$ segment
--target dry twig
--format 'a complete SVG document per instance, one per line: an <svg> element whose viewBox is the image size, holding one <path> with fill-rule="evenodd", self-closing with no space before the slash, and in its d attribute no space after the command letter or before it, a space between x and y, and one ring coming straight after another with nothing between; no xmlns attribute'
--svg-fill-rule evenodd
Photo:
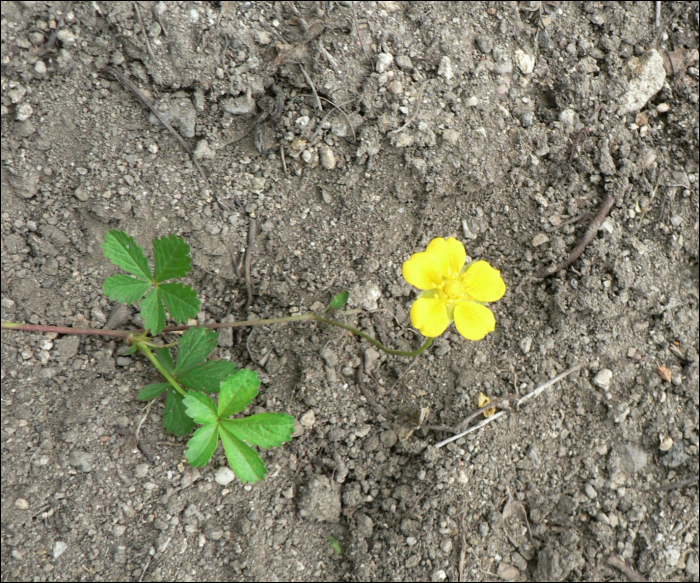
<svg viewBox="0 0 700 583"><path fill-rule="evenodd" d="M195 166L204 180L209 182L201 166L194 156L192 150L181 136L155 107L139 88L135 85L123 74L117 69L113 67L109 67L105 70L115 78L125 87L134 93L139 99L171 133L190 156Z"/></svg>
<svg viewBox="0 0 700 583"><path fill-rule="evenodd" d="M319 111L323 111L323 107L316 89L314 84L302 63L298 63L307 83L310 87L312 91L315 98L317 107Z"/></svg>
<svg viewBox="0 0 700 583"><path fill-rule="evenodd" d="M624 573L630 580L636 583L649 583L649 580L644 577L627 564L623 559L616 555L610 555L607 560L608 564Z"/></svg>
<svg viewBox="0 0 700 583"><path fill-rule="evenodd" d="M569 254L565 259L549 269L540 271L533 276L537 278L546 278L569 266L579 258L587 246L593 239L605 220L616 199L614 195L610 194L605 200L578 244Z"/></svg>
<svg viewBox="0 0 700 583"><path fill-rule="evenodd" d="M256 222L254 218L249 218L249 227L247 245L246 249L244 266L245 268L245 276L247 296L247 300L243 309L246 313L253 301L253 294L251 276L251 266L253 250L256 232Z"/></svg>
<svg viewBox="0 0 700 583"><path fill-rule="evenodd" d="M395 134L400 132L407 128L417 117L419 113L421 108L424 89L428 82L428 78L420 85L416 108L412 116L406 121L404 125L397 129L389 132L391 134Z"/></svg>
<svg viewBox="0 0 700 583"><path fill-rule="evenodd" d="M138 4L138 2L134 1L133 4L142 32L144 36L147 49L149 55L155 63L156 59L148 36L148 32L145 27L144 22L143 22Z"/></svg>
<svg viewBox="0 0 700 583"><path fill-rule="evenodd" d="M532 398L538 396L545 390L571 374L579 370L584 367L586 363L580 363L565 371L521 398L516 403L516 409ZM470 433L479 429L505 415L506 411L502 410L492 416L469 428L455 435L436 444L434 448L440 448ZM493 408L496 402L492 401L484 407L470 415L465 422L460 423L460 427L487 409ZM499 401L509 401L511 397L504 397L503 399L499 399Z"/></svg>

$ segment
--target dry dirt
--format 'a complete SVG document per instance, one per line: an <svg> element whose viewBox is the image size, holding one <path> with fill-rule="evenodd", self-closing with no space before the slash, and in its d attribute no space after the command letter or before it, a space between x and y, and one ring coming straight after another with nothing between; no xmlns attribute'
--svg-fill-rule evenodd
<svg viewBox="0 0 700 583"><path fill-rule="evenodd" d="M152 238L176 232L193 246L191 281L203 299L202 323L222 319L232 304L232 318L272 317L315 310L344 288L362 313L346 320L391 345L411 349L422 341L406 316L416 293L401 277L401 263L435 237L457 236L473 259L486 259L503 272L509 292L494 306L498 329L482 342L467 342L452 328L416 361L381 355L363 340L326 325L297 324L222 334L216 356L259 370L264 385L252 411L287 411L300 420L300 434L286 446L263 453L271 475L254 486L215 480L226 461L220 450L209 466L194 472L184 461L186 439L169 436L162 427L162 401L146 412L135 394L158 376L141 359L129 357L110 339L2 332L2 579L27 581L296 580L384 581L389 580L629 580L614 563L653 580L698 580L698 2L91 2L2 2L2 319L56 325L137 327L132 313L116 307L101 294L102 282L116 270L102 256L100 244L109 228L125 229L150 251ZM580 362L585 366L521 408L441 449L435 445L476 408L477 395L523 395ZM580 259L544 280L535 276L568 256L609 194L616 203ZM185 149L109 71L112 67L128 78L170 119L208 177L206 182ZM242 262L252 219L258 225L250 255L253 303L249 306Z"/></svg>

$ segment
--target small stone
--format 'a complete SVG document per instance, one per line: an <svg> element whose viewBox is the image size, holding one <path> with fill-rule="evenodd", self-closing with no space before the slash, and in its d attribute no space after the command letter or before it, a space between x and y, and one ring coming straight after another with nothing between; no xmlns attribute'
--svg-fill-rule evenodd
<svg viewBox="0 0 700 583"><path fill-rule="evenodd" d="M215 152L210 147L207 140L202 139L198 142L193 154L193 157L198 160L201 159L213 159L215 156Z"/></svg>
<svg viewBox="0 0 700 583"><path fill-rule="evenodd" d="M266 31L262 30L254 31L254 37L256 42L261 45L266 46L264 45L269 45L272 41L272 37L270 33Z"/></svg>
<svg viewBox="0 0 700 583"><path fill-rule="evenodd" d="M479 101L477 97L475 96L470 96L466 98L464 103L465 107L475 107L478 105Z"/></svg>
<svg viewBox="0 0 700 583"><path fill-rule="evenodd" d="M656 110L659 113L665 113L669 111L671 106L667 103L661 103L657 105Z"/></svg>
<svg viewBox="0 0 700 583"><path fill-rule="evenodd" d="M46 65L43 60L38 60L35 64L34 68L34 72L35 76L39 78L43 78L46 74L47 73L47 69Z"/></svg>
<svg viewBox="0 0 700 583"><path fill-rule="evenodd" d="M592 500L596 498L597 498L598 494L595 488L590 484L586 484L584 488L584 491L588 498Z"/></svg>
<svg viewBox="0 0 700 583"><path fill-rule="evenodd" d="M377 60L375 66L375 70L379 73L383 73L390 67L394 60L393 54L385 53L381 53L377 56Z"/></svg>
<svg viewBox="0 0 700 583"><path fill-rule="evenodd" d="M232 482L235 478L235 474L230 468L226 466L222 466L216 470L214 479L218 484L222 486L226 486Z"/></svg>
<svg viewBox="0 0 700 583"><path fill-rule="evenodd" d="M521 350L524 354L528 354L531 348L532 342L532 338L528 336L526 337L525 337L521 340L519 345Z"/></svg>
<svg viewBox="0 0 700 583"><path fill-rule="evenodd" d="M610 387L613 375L612 370L605 368L599 371L594 377L592 381L594 385L595 385L602 389L606 390Z"/></svg>
<svg viewBox="0 0 700 583"><path fill-rule="evenodd" d="M527 128L533 125L534 121L534 114L531 112L526 112L521 115L521 125L525 128Z"/></svg>
<svg viewBox="0 0 700 583"><path fill-rule="evenodd" d="M352 307L360 307L365 310L370 311L375 311L379 308L377 302L382 295L379 286L375 283L370 283L363 287L360 287L359 284L353 287L349 297L348 304Z"/></svg>
<svg viewBox="0 0 700 583"><path fill-rule="evenodd" d="M518 579L520 575L520 570L514 566L503 562L499 564L497 571L497 575L500 579L510 581L514 581Z"/></svg>
<svg viewBox="0 0 700 583"><path fill-rule="evenodd" d="M228 113L235 115L249 115L254 113L256 109L256 104L250 92L249 92L244 95L234 98L229 98L223 102L223 109Z"/></svg>
<svg viewBox="0 0 700 583"><path fill-rule="evenodd" d="M459 142L460 138L460 134L457 130L451 129L445 129L442 135L444 142L452 146L454 146Z"/></svg>
<svg viewBox="0 0 700 583"><path fill-rule="evenodd" d="M15 501L15 507L21 510L26 510L30 507L29 501L23 498L17 498Z"/></svg>
<svg viewBox="0 0 700 583"><path fill-rule="evenodd" d="M404 55L400 55L396 57L396 63L399 68L403 70L413 70L413 64L409 56Z"/></svg>
<svg viewBox="0 0 700 583"><path fill-rule="evenodd" d="M139 479L145 478L150 468L149 464L144 463L136 466L134 473L135 477Z"/></svg>
<svg viewBox="0 0 700 583"><path fill-rule="evenodd" d="M660 451L665 452L666 452L670 451L673 446L674 442L674 440L669 436L665 436L667 437L661 437L660 440Z"/></svg>
<svg viewBox="0 0 700 583"><path fill-rule="evenodd" d="M542 245L548 242L549 241L549 237L545 234L544 233L540 233L533 237L532 242L533 247L537 247Z"/></svg>
<svg viewBox="0 0 700 583"><path fill-rule="evenodd" d="M84 472L90 472L92 468L92 464L94 459L94 455L90 453L78 450L74 450L69 457L69 464L78 470Z"/></svg>
<svg viewBox="0 0 700 583"><path fill-rule="evenodd" d="M403 85L400 81L396 80L392 80L387 86L387 91L395 95L401 95L403 92Z"/></svg>
<svg viewBox="0 0 700 583"><path fill-rule="evenodd" d="M323 144L319 147L320 159L321 167L331 170L335 168L337 164L337 160L333 151L328 145Z"/></svg>
<svg viewBox="0 0 700 583"><path fill-rule="evenodd" d="M307 429L312 429L315 424L316 418L314 409L311 409L305 413L300 417L299 421L302 426Z"/></svg>
<svg viewBox="0 0 700 583"><path fill-rule="evenodd" d="M59 558L68 548L68 544L63 541L56 541L53 548L53 555L54 559L55 559Z"/></svg>
<svg viewBox="0 0 700 583"><path fill-rule="evenodd" d="M56 37L63 45L68 46L72 45L76 43L76 38L74 34L71 30L67 28L63 28L57 32Z"/></svg>
<svg viewBox="0 0 700 583"><path fill-rule="evenodd" d="M365 350L364 359L364 364L365 372L369 373L373 371L376 363L379 361L380 355L378 351L370 347Z"/></svg>
<svg viewBox="0 0 700 583"><path fill-rule="evenodd" d="M33 108L29 103L23 102L17 106L15 117L16 121L24 121L28 119L32 116L33 112Z"/></svg>
<svg viewBox="0 0 700 583"><path fill-rule="evenodd" d="M380 435L380 441L386 448L390 448L394 446L398 441L398 436L394 430L389 429L384 431Z"/></svg>
<svg viewBox="0 0 700 583"><path fill-rule="evenodd" d="M533 72L535 63L535 57L526 53L520 49L517 49L514 56L516 64L523 74L530 74Z"/></svg>
<svg viewBox="0 0 700 583"><path fill-rule="evenodd" d="M652 97L662 89L666 78L663 58L656 50L652 49L640 57L631 57L627 65L629 81L627 89L621 98L618 113L621 116L641 110Z"/></svg>
<svg viewBox="0 0 700 583"><path fill-rule="evenodd" d="M454 77L454 73L452 65L451 60L448 56L443 56L441 59L438 70L438 74L444 78L449 81Z"/></svg>

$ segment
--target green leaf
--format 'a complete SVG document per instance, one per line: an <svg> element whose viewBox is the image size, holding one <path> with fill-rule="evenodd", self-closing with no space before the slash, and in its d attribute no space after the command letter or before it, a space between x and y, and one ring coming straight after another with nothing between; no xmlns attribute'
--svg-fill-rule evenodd
<svg viewBox="0 0 700 583"><path fill-rule="evenodd" d="M177 379L180 384L188 388L193 388L206 393L218 393L222 382L228 377L238 371L237 364L224 360L210 360L178 376Z"/></svg>
<svg viewBox="0 0 700 583"><path fill-rule="evenodd" d="M168 392L163 419L163 425L167 430L176 435L186 435L190 433L194 427L194 421L186 414L182 396L171 387Z"/></svg>
<svg viewBox="0 0 700 583"><path fill-rule="evenodd" d="M182 400L186 408L186 414L196 422L204 425L218 422L216 405L212 399L206 395L196 390L190 390Z"/></svg>
<svg viewBox="0 0 700 583"><path fill-rule="evenodd" d="M158 287L149 292L140 304L141 316L144 321L145 328L154 336L159 335L165 326L166 316L162 301L160 300Z"/></svg>
<svg viewBox="0 0 700 583"><path fill-rule="evenodd" d="M336 295L335 295L328 307L323 311L325 312L337 310L342 309L346 304L348 300L349 296L349 291L343 291Z"/></svg>
<svg viewBox="0 0 700 583"><path fill-rule="evenodd" d="M218 445L218 426L214 424L203 426L197 430L188 442L188 448L186 452L186 456L190 464L194 467L200 467L205 465L212 457Z"/></svg>
<svg viewBox="0 0 700 583"><path fill-rule="evenodd" d="M187 329L183 334L180 340L178 354L178 361L175 370L176 373L183 373L204 362L209 355L216 347L218 337L218 333L214 330L201 327Z"/></svg>
<svg viewBox="0 0 700 583"><path fill-rule="evenodd" d="M102 246L105 256L114 264L126 271L144 280L153 280L152 274L146 257L143 248L139 246L133 238L122 231L116 230L109 230L105 236L105 240Z"/></svg>
<svg viewBox="0 0 700 583"><path fill-rule="evenodd" d="M258 393L260 382L257 372L249 369L240 369L233 375L229 377L222 383L219 396L218 413L219 418L226 418L245 409L252 401Z"/></svg>
<svg viewBox="0 0 700 583"><path fill-rule="evenodd" d="M267 473L267 469L257 452L247 445L222 425L219 432L229 464L242 483L253 483L265 478Z"/></svg>
<svg viewBox="0 0 700 583"><path fill-rule="evenodd" d="M327 537L332 548L337 555L343 555L344 551L342 544L340 541L331 535Z"/></svg>
<svg viewBox="0 0 700 583"><path fill-rule="evenodd" d="M291 440L291 436L295 428L293 416L282 413L262 413L239 419L221 419L220 424L232 433L251 444L268 449Z"/></svg>
<svg viewBox="0 0 700 583"><path fill-rule="evenodd" d="M158 397L170 387L169 382L162 382L160 383L154 383L148 385L140 391L137 398L143 401L148 401L154 399Z"/></svg>
<svg viewBox="0 0 700 583"><path fill-rule="evenodd" d="M169 349L164 347L163 348L159 348L154 351L155 356L161 365L169 374L174 375L175 368L175 364Z"/></svg>
<svg viewBox="0 0 700 583"><path fill-rule="evenodd" d="M190 250L190 246L181 238L173 234L169 236L159 238L153 242L155 262L155 281L160 282L170 279L185 277L191 269L192 261L189 254Z"/></svg>
<svg viewBox="0 0 700 583"><path fill-rule="evenodd" d="M166 305L170 313L171 318L179 323L186 322L188 318L195 318L200 309L200 302L193 288L180 283L166 283L158 285L159 296Z"/></svg>
<svg viewBox="0 0 700 583"><path fill-rule="evenodd" d="M121 303L132 304L138 301L152 287L151 283L134 277L122 274L116 274L106 279L103 288L104 293L110 299Z"/></svg>

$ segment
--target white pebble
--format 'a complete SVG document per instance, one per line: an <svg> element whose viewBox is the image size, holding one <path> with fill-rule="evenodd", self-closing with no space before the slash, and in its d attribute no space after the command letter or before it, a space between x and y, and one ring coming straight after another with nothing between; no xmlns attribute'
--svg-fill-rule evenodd
<svg viewBox="0 0 700 583"><path fill-rule="evenodd" d="M594 385L598 386L599 388L606 389L610 387L612 379L613 374L611 370L604 368L599 371L594 377L592 381Z"/></svg>
<svg viewBox="0 0 700 583"><path fill-rule="evenodd" d="M443 76L447 81L451 80L454 76L451 60L448 56L443 56L440 62L438 70L438 75Z"/></svg>
<svg viewBox="0 0 700 583"><path fill-rule="evenodd" d="M549 241L549 237L545 234L544 233L540 233L533 237L532 242L533 247L537 247L542 245L548 242Z"/></svg>
<svg viewBox="0 0 700 583"><path fill-rule="evenodd" d="M68 544L63 541L56 541L53 548L53 555L54 559L55 559L59 558L68 548Z"/></svg>
<svg viewBox="0 0 700 583"><path fill-rule="evenodd" d="M223 466L216 470L215 475L215 481L222 486L226 486L232 482L236 478L234 473L229 467Z"/></svg>
<svg viewBox="0 0 700 583"><path fill-rule="evenodd" d="M381 53L377 56L377 60L375 68L378 73L384 73L391 65L394 59L393 55L386 53Z"/></svg>

